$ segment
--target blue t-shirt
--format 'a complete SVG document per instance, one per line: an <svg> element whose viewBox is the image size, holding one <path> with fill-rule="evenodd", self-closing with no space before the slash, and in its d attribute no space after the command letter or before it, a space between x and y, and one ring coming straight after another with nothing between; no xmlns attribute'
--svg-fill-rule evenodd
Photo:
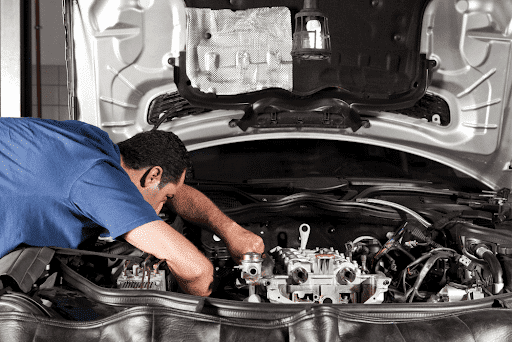
<svg viewBox="0 0 512 342"><path fill-rule="evenodd" d="M151 205L147 203L120 164L120 155L118 147L110 140L106 132L93 126L77 121L58 121L29 118L0 118L0 258L22 243L35 246L53 246L75 248L86 239L99 234L106 228L112 237L117 237L143 224L160 219Z"/></svg>

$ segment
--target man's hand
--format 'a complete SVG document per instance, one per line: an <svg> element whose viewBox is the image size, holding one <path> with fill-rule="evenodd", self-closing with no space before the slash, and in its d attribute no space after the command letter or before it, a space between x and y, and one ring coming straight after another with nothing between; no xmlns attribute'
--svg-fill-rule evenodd
<svg viewBox="0 0 512 342"><path fill-rule="evenodd" d="M203 194L197 190L185 184L183 184L178 190L175 196L169 201L175 209L176 213L186 220L200 225L212 231L224 241L232 257L239 263L245 253L251 252L264 253L264 244L262 238L243 228L224 214L214 203Z"/></svg>
<svg viewBox="0 0 512 342"><path fill-rule="evenodd" d="M262 254L264 251L264 246L263 239L257 235L247 230L235 223L234 222L230 229L226 229L222 237L224 242L226 245L231 256L232 256L236 263L240 264L244 254L249 252L253 252Z"/></svg>

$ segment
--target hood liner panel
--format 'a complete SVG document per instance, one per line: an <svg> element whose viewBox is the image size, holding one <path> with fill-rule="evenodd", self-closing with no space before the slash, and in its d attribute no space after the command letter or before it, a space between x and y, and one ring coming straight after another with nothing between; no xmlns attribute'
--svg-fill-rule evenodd
<svg viewBox="0 0 512 342"><path fill-rule="evenodd" d="M420 52L420 39L423 14L429 0L416 0L406 5L400 1L391 3L380 1L351 1L342 3L323 1L319 2L320 10L328 16L332 50L331 59L320 61L300 61L295 59L293 63L293 91L289 92L282 89L270 89L240 95L220 96L204 93L190 86L189 80L185 72L186 66L185 56L183 52L179 60L179 79L175 78L181 95L193 104L202 107L209 105L213 109L227 108L240 110L242 104L252 103L262 98L269 97L284 98L291 102L298 96L313 96L313 98L335 98L345 101L349 104L387 109L398 109L411 106L424 95L430 81L430 72L433 66ZM266 0L252 1L243 0L237 1L212 3L202 0L187 0L187 7L241 10L260 7L285 6L290 9L293 17L302 7L302 0L288 0L276 2Z"/></svg>

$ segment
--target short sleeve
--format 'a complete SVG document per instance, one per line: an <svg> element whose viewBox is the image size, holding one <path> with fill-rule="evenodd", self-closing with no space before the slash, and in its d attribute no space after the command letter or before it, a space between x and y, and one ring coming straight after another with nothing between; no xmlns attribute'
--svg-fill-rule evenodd
<svg viewBox="0 0 512 342"><path fill-rule="evenodd" d="M115 238L125 233L146 223L161 219L150 204L146 202L137 188L132 182L126 172L116 165L110 163L106 161L102 161L95 165L83 174L74 182L69 195L70 204L76 208L80 213L98 225L103 227L109 230L111 236Z"/></svg>

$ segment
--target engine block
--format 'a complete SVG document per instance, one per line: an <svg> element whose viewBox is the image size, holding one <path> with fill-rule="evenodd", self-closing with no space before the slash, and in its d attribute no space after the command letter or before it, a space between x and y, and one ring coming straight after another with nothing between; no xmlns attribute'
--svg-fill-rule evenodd
<svg viewBox="0 0 512 342"><path fill-rule="evenodd" d="M392 279L380 274L366 274L358 264L332 248L300 249L275 247L270 252L275 262L275 275L261 275L261 265L262 259L254 256L248 256L242 263L242 276L248 284L257 285L262 285L266 290L267 299L273 303L302 303L306 302L319 303L355 303L378 304L383 302L385 294Z"/></svg>
<svg viewBox="0 0 512 342"><path fill-rule="evenodd" d="M135 290L139 289L144 290L153 290L166 291L165 271L158 269L158 265L156 265L152 268L145 265L133 265L131 270L125 266L121 274L117 280L117 289Z"/></svg>

